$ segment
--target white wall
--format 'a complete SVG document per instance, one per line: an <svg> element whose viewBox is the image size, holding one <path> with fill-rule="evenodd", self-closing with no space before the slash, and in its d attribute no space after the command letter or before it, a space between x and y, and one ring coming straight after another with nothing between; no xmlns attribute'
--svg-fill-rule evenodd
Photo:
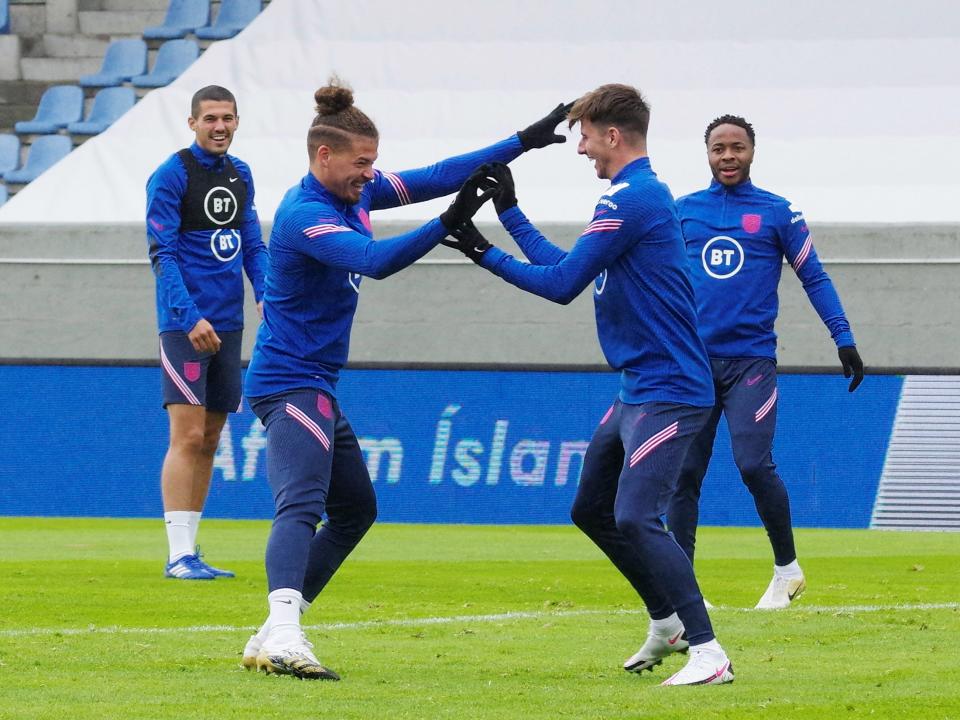
<svg viewBox="0 0 960 720"><path fill-rule="evenodd" d="M415 166L504 137L562 102L606 82L626 82L640 87L654 107L649 142L654 167L677 196L704 186L709 179L702 140L703 127L717 114L744 114L758 129L754 182L790 198L814 221L885 222L960 222L960 71L960 4L947 0L915 0L908 4L883 0L768 2L757 0L643 2L574 0L549 2L419 0L415 3L380 0L274 0L257 20L235 40L215 44L172 86L151 93L106 133L87 142L0 209L0 223L142 221L146 176L170 153L192 141L186 123L192 92L207 83L225 84L239 97L241 125L232 151L253 166L261 216L271 217L284 191L306 171L305 132L313 113L312 93L334 70L355 87L357 104L375 119L381 132L380 167L395 170ZM526 155L514 165L521 204L534 220L587 221L602 186L571 143ZM446 204L440 201L381 214L381 219L428 218Z"/></svg>

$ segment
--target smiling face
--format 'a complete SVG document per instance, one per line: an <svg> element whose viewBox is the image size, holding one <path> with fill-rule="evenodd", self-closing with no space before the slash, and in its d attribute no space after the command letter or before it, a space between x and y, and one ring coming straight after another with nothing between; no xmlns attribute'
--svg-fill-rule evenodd
<svg viewBox="0 0 960 720"><path fill-rule="evenodd" d="M229 101L202 100L197 115L188 119L188 125L195 134L197 144L203 149L211 154L222 155L226 153L229 148L238 125L238 117L234 103Z"/></svg>
<svg viewBox="0 0 960 720"><path fill-rule="evenodd" d="M596 125L589 120L585 118L580 121L580 130L581 136L577 150L578 154L584 155L589 159L593 161L597 177L601 179L611 179L610 167L613 151L612 139L610 135L611 129Z"/></svg>
<svg viewBox="0 0 960 720"><path fill-rule="evenodd" d="M754 145L744 128L733 124L721 124L712 130L708 138L707 145L708 161L714 178L720 183L728 187L739 184L749 179L754 153Z"/></svg>
<svg viewBox="0 0 960 720"><path fill-rule="evenodd" d="M315 174L323 186L336 196L351 205L359 202L364 185L375 178L374 164L378 156L378 139L359 135L351 135L351 141L337 151L326 145L319 145L313 164Z"/></svg>

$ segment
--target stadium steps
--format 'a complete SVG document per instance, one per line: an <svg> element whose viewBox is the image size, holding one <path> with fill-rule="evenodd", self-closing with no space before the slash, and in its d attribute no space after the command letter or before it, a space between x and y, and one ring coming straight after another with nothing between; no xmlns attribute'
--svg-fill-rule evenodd
<svg viewBox="0 0 960 720"><path fill-rule="evenodd" d="M45 0L12 0L10 11L10 35L0 37L0 132L11 132L16 123L33 118L41 95L49 86L78 82L80 76L97 73L101 68L105 52L111 41L126 38L141 38L145 28L162 23L170 0L78 0L76 16L57 16L57 5L48 6ZM26 161L34 137L25 135L22 139L22 163ZM151 42L148 54L148 68L153 68L160 42ZM87 117L92 109L95 90L86 94L83 117ZM220 0L213 0L211 18L217 18L220 8ZM212 41L198 42L201 53ZM83 142L88 136L73 137L76 144ZM141 96L149 90L140 89L137 96Z"/></svg>

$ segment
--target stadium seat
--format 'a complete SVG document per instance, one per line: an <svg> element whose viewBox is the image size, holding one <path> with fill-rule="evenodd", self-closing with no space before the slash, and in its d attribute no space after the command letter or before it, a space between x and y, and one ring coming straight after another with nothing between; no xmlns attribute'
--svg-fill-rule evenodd
<svg viewBox="0 0 960 720"><path fill-rule="evenodd" d="M194 40L179 39L165 42L159 49L153 69L147 74L134 77L131 82L135 87L146 88L153 88L166 86L175 79L199 57L199 47Z"/></svg>
<svg viewBox="0 0 960 720"><path fill-rule="evenodd" d="M90 113L85 121L71 123L66 127L69 133L82 135L95 135L104 131L115 121L134 106L136 99L136 92L130 87L111 87L100 90L95 97Z"/></svg>
<svg viewBox="0 0 960 720"><path fill-rule="evenodd" d="M11 171L5 174L4 179L7 183L25 184L30 182L71 152L73 146L70 138L64 135L51 135L38 138L31 146L24 167L19 170Z"/></svg>
<svg viewBox="0 0 960 720"><path fill-rule="evenodd" d="M79 121L82 117L83 109L83 91L79 86L61 86L49 87L41 97L35 117L30 121L22 121L15 124L14 128L17 133L48 134L55 133L71 122Z"/></svg>
<svg viewBox="0 0 960 720"><path fill-rule="evenodd" d="M8 34L10 30L9 4L8 0L0 0L0 34Z"/></svg>
<svg viewBox="0 0 960 720"><path fill-rule="evenodd" d="M146 43L138 39L125 39L113 41L106 50L100 71L94 74L81 76L79 82L82 87L106 87L119 86L133 77L147 73L147 48Z"/></svg>
<svg viewBox="0 0 960 720"><path fill-rule="evenodd" d="M171 0L165 18L161 25L148 28L143 32L144 39L150 40L159 39L164 40L182 38L189 33L210 23L210 0Z"/></svg>
<svg viewBox="0 0 960 720"><path fill-rule="evenodd" d="M18 136L11 134L0 134L0 178L6 173L18 169L20 164L20 140Z"/></svg>
<svg viewBox="0 0 960 720"><path fill-rule="evenodd" d="M260 12L262 8L262 0L222 0L219 12L214 22L208 27L201 28L195 31L195 35L200 39L211 40L221 40L230 38L236 35L248 25Z"/></svg>

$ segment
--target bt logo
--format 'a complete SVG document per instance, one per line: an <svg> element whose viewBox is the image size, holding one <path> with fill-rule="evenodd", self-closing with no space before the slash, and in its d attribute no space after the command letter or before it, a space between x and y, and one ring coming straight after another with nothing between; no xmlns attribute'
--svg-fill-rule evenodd
<svg viewBox="0 0 960 720"><path fill-rule="evenodd" d="M209 220L217 225L223 226L229 224L235 217L238 209L236 196L226 187L218 186L211 189L207 194L204 200L204 210Z"/></svg>
<svg viewBox="0 0 960 720"><path fill-rule="evenodd" d="M728 236L715 236L705 244L701 253L702 264L707 274L716 279L727 279L732 277L740 271L743 265L745 257L742 246L734 239Z"/></svg>
<svg viewBox="0 0 960 720"><path fill-rule="evenodd" d="M241 246L241 237L239 231L227 229L218 229L212 233L210 242L212 251L215 257L222 262L228 262L234 258L239 253Z"/></svg>

